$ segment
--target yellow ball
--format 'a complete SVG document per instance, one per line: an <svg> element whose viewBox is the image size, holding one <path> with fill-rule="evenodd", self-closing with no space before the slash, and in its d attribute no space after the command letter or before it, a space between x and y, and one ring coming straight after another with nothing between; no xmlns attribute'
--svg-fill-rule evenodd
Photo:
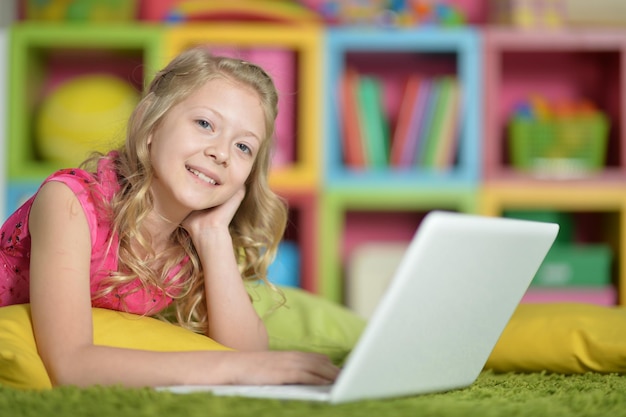
<svg viewBox="0 0 626 417"><path fill-rule="evenodd" d="M115 76L103 74L95 74L76 77L60 85L44 100L38 113L36 143L38 154L43 160L52 161L67 167L74 167L95 151L105 152L120 145L124 138L128 119L140 98L139 92L130 84Z"/></svg>

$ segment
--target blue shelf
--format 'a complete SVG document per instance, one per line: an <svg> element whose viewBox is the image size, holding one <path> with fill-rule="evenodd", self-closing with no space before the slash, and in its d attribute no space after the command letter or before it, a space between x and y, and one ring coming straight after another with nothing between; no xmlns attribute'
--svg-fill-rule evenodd
<svg viewBox="0 0 626 417"><path fill-rule="evenodd" d="M4 209L4 217L1 222L3 222L28 199L36 193L42 182L30 181L14 181L9 182L6 186L6 206Z"/></svg>
<svg viewBox="0 0 626 417"><path fill-rule="evenodd" d="M428 186L443 187L475 186L480 178L481 156L481 110L482 106L481 87L481 40L477 31L469 28L451 29L426 28L410 29L331 28L325 34L326 71L325 108L325 128L323 156L325 187L340 188L366 187L375 189L381 187L404 187L408 188ZM463 113L460 122L457 162L447 171L441 172L420 168L405 170L390 169L356 170L345 166L343 162L340 111L337 93L340 79L346 68L346 62L348 54L372 54L376 60L381 53L424 55L428 58L450 57L454 66L453 70L462 87L462 105ZM374 64L380 68L386 64L378 62ZM397 68L405 74L408 68ZM420 68L410 69L419 72Z"/></svg>

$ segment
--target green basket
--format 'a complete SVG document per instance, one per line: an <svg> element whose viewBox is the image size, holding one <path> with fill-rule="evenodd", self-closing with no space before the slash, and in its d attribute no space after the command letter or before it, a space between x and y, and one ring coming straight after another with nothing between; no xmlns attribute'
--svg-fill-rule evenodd
<svg viewBox="0 0 626 417"><path fill-rule="evenodd" d="M526 172L554 176L578 176L590 174L601 170L605 164L609 125L607 117L602 114L598 113L591 116L542 121L514 118L509 125L510 152L513 167Z"/></svg>

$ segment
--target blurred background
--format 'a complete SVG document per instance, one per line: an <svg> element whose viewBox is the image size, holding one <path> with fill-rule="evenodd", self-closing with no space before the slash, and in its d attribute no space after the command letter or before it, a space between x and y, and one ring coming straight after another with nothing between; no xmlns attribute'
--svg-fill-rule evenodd
<svg viewBox="0 0 626 417"><path fill-rule="evenodd" d="M276 284L300 287L344 304L368 318L425 213L437 209L556 222L562 227L558 238L523 302L578 301L605 305L626 304L626 54L626 2L619 0L236 0L7 0L0 2L0 218L5 219L36 191L42 180L58 168L77 166L93 150L105 151L123 142L126 120L151 76L175 55L189 46L204 45L218 54L240 57L262 65L272 75L281 96L270 185L290 203L290 223L279 254L269 273Z"/></svg>

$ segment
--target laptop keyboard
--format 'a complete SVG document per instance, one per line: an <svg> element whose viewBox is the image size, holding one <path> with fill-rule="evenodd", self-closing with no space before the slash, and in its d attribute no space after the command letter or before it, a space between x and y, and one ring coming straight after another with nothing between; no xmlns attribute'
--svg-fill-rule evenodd
<svg viewBox="0 0 626 417"><path fill-rule="evenodd" d="M158 390L165 390L177 393L189 393L208 392L220 396L238 396L262 398L293 399L303 400L324 401L328 400L333 385L277 385L255 386L221 385L217 386L182 386L162 387Z"/></svg>

